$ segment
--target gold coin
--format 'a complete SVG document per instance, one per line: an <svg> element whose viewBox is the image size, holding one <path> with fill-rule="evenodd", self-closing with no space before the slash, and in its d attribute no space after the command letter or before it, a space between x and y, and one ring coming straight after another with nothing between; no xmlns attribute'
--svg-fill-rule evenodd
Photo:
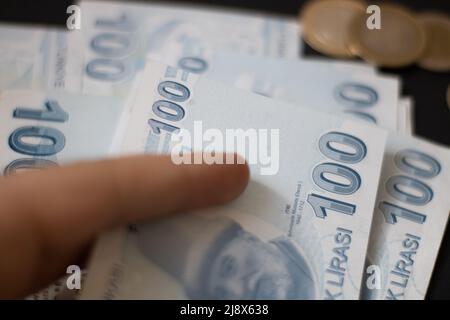
<svg viewBox="0 0 450 320"><path fill-rule="evenodd" d="M426 41L424 29L412 13L406 9L397 5L380 5L381 29L369 29L366 24L366 21L369 16L365 13L359 14L352 20L349 39L351 51L365 60L380 66L389 67L402 67L410 64L416 61L422 54L424 50Z"/></svg>
<svg viewBox="0 0 450 320"><path fill-rule="evenodd" d="M421 67L433 71L443 72L450 71L450 18L445 15L437 13L424 13L419 16L419 21L424 28L426 36L426 48L418 63Z"/></svg>
<svg viewBox="0 0 450 320"><path fill-rule="evenodd" d="M355 0L317 0L310 2L303 8L300 19L303 26L303 32L305 41L314 49L322 53L336 57L347 58L354 56L348 46L348 30L350 22L353 20L354 15L361 12L365 12L365 7L362 2Z"/></svg>

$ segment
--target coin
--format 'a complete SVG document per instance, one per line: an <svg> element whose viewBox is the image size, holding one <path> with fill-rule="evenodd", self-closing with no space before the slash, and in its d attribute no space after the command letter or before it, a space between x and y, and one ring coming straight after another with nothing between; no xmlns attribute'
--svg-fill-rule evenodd
<svg viewBox="0 0 450 320"><path fill-rule="evenodd" d="M360 13L356 15L351 23L349 39L351 51L365 60L380 66L389 67L401 67L406 66L416 61L423 53L425 46L425 31L412 12L398 5L385 4L380 6L381 29L369 29L366 24L368 16L364 13Z"/></svg>
<svg viewBox="0 0 450 320"><path fill-rule="evenodd" d="M418 63L422 68L433 71L443 72L450 71L450 18L444 14L434 13L424 13L419 16L419 21L424 28L426 36L426 48Z"/></svg>
<svg viewBox="0 0 450 320"><path fill-rule="evenodd" d="M329 55L342 58L348 58L354 56L348 46L348 31L349 25L356 13L365 12L365 7L361 1L353 0L316 0L308 3L303 9L300 17L303 28L304 39L311 47L320 52Z"/></svg>

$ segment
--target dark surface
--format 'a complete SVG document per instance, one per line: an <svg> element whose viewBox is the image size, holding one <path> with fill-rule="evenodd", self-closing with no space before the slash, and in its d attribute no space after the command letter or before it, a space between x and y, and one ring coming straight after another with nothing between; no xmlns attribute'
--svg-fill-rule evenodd
<svg viewBox="0 0 450 320"><path fill-rule="evenodd" d="M416 66L412 66L407 68L399 69L381 70L384 72L401 76L402 80L403 94L413 96L415 103L414 108L415 130L416 135L420 136L445 145L450 146L450 111L446 101L446 93L447 87L450 83L450 73L435 73L424 70ZM0 21L9 21L27 23L54 24L64 26L67 17L66 8L72 1L61 0L49 1L27 0L23 1L15 0L2 0L0 4ZM254 9L271 13L279 13L293 15L297 14L306 1L302 0L261 0L257 1L247 0L220 0L214 1L196 0L179 2L226 6L237 8ZM450 225L448 225L429 289L427 298L436 299L450 299ZM444 12L450 15L450 0L435 0L431 1L419 0L377 1L402 3L418 12L431 10ZM305 44L305 55L320 55Z"/></svg>

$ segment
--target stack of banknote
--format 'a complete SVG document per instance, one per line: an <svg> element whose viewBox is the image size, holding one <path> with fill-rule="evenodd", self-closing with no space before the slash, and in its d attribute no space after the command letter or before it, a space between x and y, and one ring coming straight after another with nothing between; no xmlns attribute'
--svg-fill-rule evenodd
<svg viewBox="0 0 450 320"><path fill-rule="evenodd" d="M370 65L358 62L315 59L302 56L301 27L297 19L260 13L178 6L83 1L79 4L81 11L81 29L72 31L40 27L0 25L0 137L0 167L4 175L82 160L137 153L172 153L174 137L181 132L226 132L230 130L258 134L261 148L265 157L250 162L251 180L244 194L229 205L110 231L100 237L91 256L80 298L89 299L424 299L450 211L450 149L413 136L413 98L400 96L402 82L397 78L380 74ZM212 141L185 148L199 152ZM45 297L58 298L54 288ZM222 151L235 151L228 146L224 144Z"/></svg>

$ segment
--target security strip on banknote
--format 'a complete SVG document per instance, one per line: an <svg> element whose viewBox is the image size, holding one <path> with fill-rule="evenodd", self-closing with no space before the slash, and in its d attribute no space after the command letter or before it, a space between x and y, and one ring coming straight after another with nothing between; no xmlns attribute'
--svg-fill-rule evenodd
<svg viewBox="0 0 450 320"><path fill-rule="evenodd" d="M397 131L409 135L413 135L414 131L414 101L412 97L406 96L408 97L402 97L398 102L398 127Z"/></svg>
<svg viewBox="0 0 450 320"><path fill-rule="evenodd" d="M170 143L178 131L198 136L218 130L224 134L231 129L241 130L259 135L264 161L253 161L245 154L250 165L252 178L247 190L239 199L227 206L189 214L113 231L100 239L92 258L82 298L102 298L113 299L128 298L257 299L357 299L359 294L386 134L376 127L320 113L310 109L294 106L235 89L189 73L184 70L154 62L148 62L131 108L130 120L122 145L122 153L167 153L176 148L189 148L185 140L181 146ZM211 140L207 145L191 146L194 151L212 148ZM220 149L227 151L234 151L225 144ZM271 141L266 147L264 139Z"/></svg>

